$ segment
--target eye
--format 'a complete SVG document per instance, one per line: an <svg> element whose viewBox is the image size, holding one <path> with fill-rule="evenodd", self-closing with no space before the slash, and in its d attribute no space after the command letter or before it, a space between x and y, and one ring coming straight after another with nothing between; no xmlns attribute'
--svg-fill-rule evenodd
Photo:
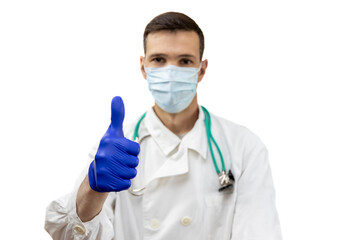
<svg viewBox="0 0 360 240"><path fill-rule="evenodd" d="M189 65L193 63L190 59L181 59L181 61L180 61L182 65Z"/></svg>
<svg viewBox="0 0 360 240"><path fill-rule="evenodd" d="M162 63L166 60L164 58L160 57L156 57L154 58L150 61L157 63Z"/></svg>

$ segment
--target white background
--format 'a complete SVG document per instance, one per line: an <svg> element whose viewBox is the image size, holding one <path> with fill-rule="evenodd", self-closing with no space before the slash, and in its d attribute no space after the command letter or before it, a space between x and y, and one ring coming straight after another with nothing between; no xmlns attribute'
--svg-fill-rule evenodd
<svg viewBox="0 0 360 240"><path fill-rule="evenodd" d="M171 10L184 12L197 21L205 35L205 56L209 61L208 72L198 88L199 103L207 107L211 112L248 127L259 136L268 147L277 195L277 203L284 239L298 240L341 239L360 240L360 126L360 43L360 9L358 1L343 0L261 1L142 1L44 1L13 1L0 2L0 84L1 208L1 239L51 239L43 229L46 206L54 199L71 191L76 178L85 167L88 151L107 129L110 117L110 101L116 94L123 97L126 109L125 123L130 123L151 106L153 101L139 70L139 58L142 53L142 35L145 25L156 15Z"/></svg>

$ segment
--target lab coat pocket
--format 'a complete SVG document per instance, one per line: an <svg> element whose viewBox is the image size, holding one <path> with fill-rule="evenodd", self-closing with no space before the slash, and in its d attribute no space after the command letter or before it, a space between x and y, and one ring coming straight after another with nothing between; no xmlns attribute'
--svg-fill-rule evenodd
<svg viewBox="0 0 360 240"><path fill-rule="evenodd" d="M233 203L231 194L217 193L210 196L205 197L204 229L207 236L206 239L230 239L230 235L232 222Z"/></svg>

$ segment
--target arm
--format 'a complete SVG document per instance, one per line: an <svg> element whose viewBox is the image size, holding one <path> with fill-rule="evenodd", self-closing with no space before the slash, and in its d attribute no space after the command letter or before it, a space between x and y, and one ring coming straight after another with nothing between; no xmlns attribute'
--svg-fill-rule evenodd
<svg viewBox="0 0 360 240"><path fill-rule="evenodd" d="M112 102L111 109L111 123L107 131L101 140L95 156L88 169L88 174L83 174L82 181L73 193L51 203L47 209L45 228L54 239L100 239L105 240L114 238L114 231L112 221L114 214L113 204L114 196L109 200L109 192L118 192L129 188L131 183L130 179L134 178L137 172L135 168L138 164L138 160L137 156L140 150L139 144L125 138L123 133L124 106L121 97L115 97ZM106 205L106 201L111 202Z"/></svg>
<svg viewBox="0 0 360 240"><path fill-rule="evenodd" d="M76 207L77 213L81 221L85 222L89 221L99 214L108 195L108 193L107 192L103 193L97 192L91 189L89 185L89 180L87 175L81 184L77 193L76 202Z"/></svg>
<svg viewBox="0 0 360 240"><path fill-rule="evenodd" d="M275 205L275 194L270 166L268 158L268 153L266 148L260 140L255 136L252 133L247 143L247 149L244 153L244 157L241 175L238 180L236 205L232 230L232 239L255 240L282 240L278 215Z"/></svg>
<svg viewBox="0 0 360 240"><path fill-rule="evenodd" d="M54 240L67 239L87 239L89 238L99 240L109 240L113 238L114 232L113 226L114 210L113 206L115 199L115 195L106 193L107 197L99 213L89 221L82 220L78 215L76 207L76 201L78 193L80 190L80 185L84 184L85 180L81 184L81 180L87 178L85 170L80 176L74 188L73 192L51 202L46 210L45 225L45 230L51 235ZM90 200L90 198L86 200Z"/></svg>

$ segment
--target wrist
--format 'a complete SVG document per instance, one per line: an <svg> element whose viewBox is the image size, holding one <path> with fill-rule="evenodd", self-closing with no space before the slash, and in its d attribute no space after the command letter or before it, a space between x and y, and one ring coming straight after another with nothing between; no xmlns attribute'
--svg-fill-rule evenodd
<svg viewBox="0 0 360 240"><path fill-rule="evenodd" d="M77 194L76 201L76 210L77 214L82 221L85 222L89 221L99 214L108 195L108 193L106 192L99 192L95 191L90 187L89 182L88 176L86 176L86 177L80 186Z"/></svg>

